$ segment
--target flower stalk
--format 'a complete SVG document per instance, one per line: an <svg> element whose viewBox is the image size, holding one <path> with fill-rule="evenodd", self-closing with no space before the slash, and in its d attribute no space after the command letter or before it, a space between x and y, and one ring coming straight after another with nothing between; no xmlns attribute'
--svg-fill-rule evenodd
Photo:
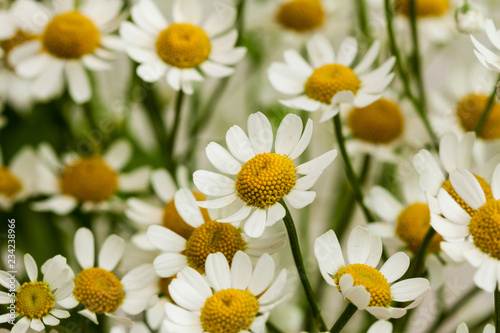
<svg viewBox="0 0 500 333"><path fill-rule="evenodd" d="M342 331L342 330L352 317L357 311L358 310L356 306L350 302L348 304L341 315L330 330L331 333L338 333Z"/></svg>
<svg viewBox="0 0 500 333"><path fill-rule="evenodd" d="M475 130L476 135L479 136L481 133L483 129L489 114L493 108L493 106L495 102L497 94L497 84L495 84L492 92L485 107L477 124ZM500 82L500 77L499 77L497 82Z"/></svg>

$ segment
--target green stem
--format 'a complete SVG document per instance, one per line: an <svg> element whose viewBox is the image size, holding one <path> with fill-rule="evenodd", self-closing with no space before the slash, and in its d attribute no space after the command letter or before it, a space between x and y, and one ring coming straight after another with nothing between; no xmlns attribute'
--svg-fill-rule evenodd
<svg viewBox="0 0 500 333"><path fill-rule="evenodd" d="M494 87L494 88L483 111L479 120L475 128L475 132L478 137L482 131L487 119L490 112L493 108L496 99L497 85L496 83ZM499 79L500 81L500 76Z"/></svg>
<svg viewBox="0 0 500 333"><path fill-rule="evenodd" d="M345 145L345 141L342 132L342 125L339 113L333 119L336 137L338 142L340 151L344 161L346 175L353 189L356 200L361 207L367 221L370 222L374 222L375 219L364 203L364 197L360 182L354 171L351 161L346 149Z"/></svg>
<svg viewBox="0 0 500 333"><path fill-rule="evenodd" d="M269 321L266 324L266 326L269 332L272 333L283 333L283 331L279 329L279 328Z"/></svg>
<svg viewBox="0 0 500 333"><path fill-rule="evenodd" d="M494 296L495 304L495 316L496 320L495 322L496 332L500 332L500 290L500 286L497 286L495 290Z"/></svg>
<svg viewBox="0 0 500 333"><path fill-rule="evenodd" d="M413 57L415 69L415 72L417 80L417 84L419 92L420 103L423 113L427 113L426 110L427 106L426 95L424 87L422 72L422 67L420 53L420 45L418 33L417 20L417 7L416 0L409 0L410 6L410 12L409 10L410 18L411 34L414 48Z"/></svg>
<svg viewBox="0 0 500 333"><path fill-rule="evenodd" d="M414 266L412 271L411 272L411 278L420 276L422 273L422 269L424 265L424 261L428 251L431 242L433 237L435 236L436 232L432 227L429 227L421 246L414 260Z"/></svg>
<svg viewBox="0 0 500 333"><path fill-rule="evenodd" d="M321 314L321 311L317 302L316 297L308 279L304 265L296 230L294 222L286 204L283 199L279 201L285 209L286 214L283 220L286 227L292 253L299 277L301 281L314 318L316 323L316 325L320 332L326 331L326 326Z"/></svg>
<svg viewBox="0 0 500 333"><path fill-rule="evenodd" d="M349 321L356 312L358 310L356 306L350 302L349 303L341 315L330 330L331 333L336 333L341 332L344 327Z"/></svg>
<svg viewBox="0 0 500 333"><path fill-rule="evenodd" d="M369 20L367 8L365 0L356 0L359 24L360 24L360 29L364 36L366 43L367 44L371 44L372 40L373 42L373 38L371 35L370 29L368 25Z"/></svg>
<svg viewBox="0 0 500 333"><path fill-rule="evenodd" d="M178 130L180 121L184 94L182 90L179 90L177 97L175 109L175 115L174 122L170 130L170 134L167 138L166 151L167 149L167 166L171 174L175 176L175 170L176 166L174 156L174 152L176 135Z"/></svg>

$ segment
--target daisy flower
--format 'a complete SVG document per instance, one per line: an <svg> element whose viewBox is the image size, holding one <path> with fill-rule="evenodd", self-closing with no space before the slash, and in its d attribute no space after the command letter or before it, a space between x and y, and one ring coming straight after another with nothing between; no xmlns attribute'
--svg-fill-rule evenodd
<svg viewBox="0 0 500 333"><path fill-rule="evenodd" d="M189 189L181 189L175 193L175 204L177 212L191 229L189 237L182 236L171 229L154 225L149 227L147 234L149 241L163 253L155 259L154 266L157 273L162 277L170 277L176 274L185 267L189 266L200 272L204 272L207 258L210 254L219 252L223 253L230 264L238 251L243 251L254 257L259 257L266 253L272 253L285 246L283 233L258 239L252 239L243 234L241 230L230 223L223 223L205 218L197 205L196 198Z"/></svg>
<svg viewBox="0 0 500 333"><path fill-rule="evenodd" d="M97 314L104 314L122 323L131 323L131 321L122 314L136 315L145 310L154 296L149 287L154 281L155 275L152 264L143 264L131 270L120 279L112 272L123 257L125 246L125 241L117 235L110 235L104 242L98 255L98 266L95 266L94 250L94 235L88 228L81 228L76 231L74 242L74 249L77 260L82 269L75 277L75 287L73 291L74 302L81 304L86 308L78 312L98 325Z"/></svg>
<svg viewBox="0 0 500 333"><path fill-rule="evenodd" d="M40 331L44 330L45 326L58 326L60 321L59 318L68 318L71 314L67 311L61 309L62 305L60 303L65 301L71 295L74 285L70 275L70 270L66 268L66 259L60 256L57 256L45 262L45 267L42 280L38 280L38 270L36 262L30 254L24 254L24 265L30 281L26 282L21 285L15 278L12 282L12 275L4 271L0 271L0 284L8 290L14 282L15 286L15 308L16 318L20 318L12 328L12 332L23 333L30 328L36 331ZM0 292L0 304L9 304L12 298L5 292ZM5 323L10 320L10 313L0 315L0 323Z"/></svg>
<svg viewBox="0 0 500 333"><path fill-rule="evenodd" d="M465 323L461 323L457 328L456 333L469 333L469 330L466 324ZM483 333L495 333L495 328L493 325L487 324L489 325L486 325L483 331Z"/></svg>
<svg viewBox="0 0 500 333"><path fill-rule="evenodd" d="M226 174L236 176L236 180L214 172L199 170L194 173L193 180L198 189L207 196L218 197L211 200L198 202L198 206L210 209L219 209L234 203L239 208L235 214L218 220L218 222L229 222L233 223L245 221L244 228L246 235L256 238L262 235L266 227L274 224L285 216L285 209L279 201L283 199L291 207L299 209L305 207L313 201L316 194L312 191L308 191L314 184L322 173L333 161L337 153L334 149L306 163L296 166L294 161L305 151L311 139L314 123L309 119L302 134L303 125L301 118L293 114L286 115L277 131L275 143L275 152L271 153L273 142L273 132L270 122L261 112L248 116L248 137L239 126L232 126L226 134L226 142L230 152L215 142L210 143L206 148L207 157L214 167Z"/></svg>
<svg viewBox="0 0 500 333"><path fill-rule="evenodd" d="M203 19L203 2L196 0L176 0L172 7L173 23L168 22L152 0L141 0L131 8L131 15L135 24L128 22L123 22L120 28L120 35L127 45L126 49L129 56L140 64L137 69L137 74L144 80L148 82L155 82L163 77L174 90L181 90L188 94L193 94L192 82L203 81L203 75L219 78L229 76L234 73L234 69L228 66L234 65L244 57L247 50L243 47L234 47L238 36L237 29L231 29L235 21L236 13L234 8L223 4L220 12L215 12L208 18Z"/></svg>
<svg viewBox="0 0 500 333"><path fill-rule="evenodd" d="M123 4L121 0L100 1L96 0L87 0L75 9L73 1L50 1L51 8L31 0L21 0L18 5L16 14L29 32L40 37L18 46L16 55L21 54L24 59L15 65L16 73L22 77L33 80L31 91L37 98L44 99L52 98L63 90L64 82L67 82L69 94L76 103L84 103L90 101L92 94L92 89L87 71L102 71L110 68L109 60L113 58L113 51L121 49L121 43L119 38L110 34L116 25L113 21L117 19Z"/></svg>
<svg viewBox="0 0 500 333"><path fill-rule="evenodd" d="M132 148L129 142L124 140L118 140L112 144L102 156L92 155L83 157L68 155L61 162L51 147L45 143L40 146L39 153L43 165L38 169L39 179L43 179L40 185L42 193L50 195L48 199L34 203L32 208L38 211L51 211L60 215L66 215L81 204L84 211L97 210L121 210L117 196L118 192L139 192L146 189L149 176L149 168L143 167L126 174L119 171L131 160Z"/></svg>
<svg viewBox="0 0 500 333"><path fill-rule="evenodd" d="M268 254L262 256L253 268L249 257L244 253L239 251L235 254L231 268L223 253L212 254L208 256L206 264L206 278L193 269L188 267L182 270L169 286L170 295L177 305L166 303L167 318L164 323L168 332L176 333L193 332L233 332L237 333L264 332L269 311L285 299L281 295L285 285L287 274L285 268L281 271L273 282L275 271L274 261Z"/></svg>
<svg viewBox="0 0 500 333"><path fill-rule="evenodd" d="M498 214L500 207L500 165L494 170L491 188L493 197L486 196L480 182L471 172L464 168L458 168L451 172L450 177L451 184L459 199L473 211L472 216L469 210L463 208L464 204L459 203L444 187L439 191L438 202L443 216L436 214L431 214L431 224L436 231L442 235L445 241L441 243L441 249L453 260L459 262L466 260L473 266L478 268L474 276L474 282L480 288L488 292L493 292L498 285L500 291L500 277L498 273L500 269L500 218Z"/></svg>
<svg viewBox="0 0 500 333"><path fill-rule="evenodd" d="M276 21L284 28L298 32L307 32L322 27L325 22L326 15L323 2L319 0L287 0L285 1L280 1L279 8L276 14Z"/></svg>
<svg viewBox="0 0 500 333"><path fill-rule="evenodd" d="M311 64L304 60L296 50L287 50L284 54L285 63L273 63L268 70L268 77L274 88L281 93L297 96L293 98L279 101L286 106L312 112L320 109L324 110L321 121L325 121L336 115L340 109L340 105L353 105L360 108L366 107L382 97L382 93L392 80L394 75L391 71L395 61L393 57L388 60L376 70L369 71L379 52L380 46L379 42L375 42L368 51L364 59L357 66L351 67L358 52L357 42L354 38L348 37L341 44L337 56L325 36L317 34L310 39L307 44L307 51Z"/></svg>
<svg viewBox="0 0 500 333"><path fill-rule="evenodd" d="M408 279L392 284L403 276L409 267L410 259L405 253L399 252L390 257L380 269L376 268L380 260L382 252L382 244L380 238L371 234L365 227L357 226L352 231L348 240L347 257L350 264L346 265L340 245L335 233L331 230L316 239L314 247L315 255L318 261L320 270L327 283L338 288L342 295L360 310L366 310L379 319L386 320L390 318L399 318L405 315L407 311L419 305L430 288L429 281L423 278L416 278ZM413 302L405 308L396 308L391 306L393 301L400 302Z"/></svg>
<svg viewBox="0 0 500 333"><path fill-rule="evenodd" d="M496 54L482 44L473 36L470 37L475 47L474 52L481 64L491 71L500 72L500 56ZM498 50L500 50L500 34L497 30L494 23L491 19L487 19L485 23L485 31L489 40L494 47Z"/></svg>

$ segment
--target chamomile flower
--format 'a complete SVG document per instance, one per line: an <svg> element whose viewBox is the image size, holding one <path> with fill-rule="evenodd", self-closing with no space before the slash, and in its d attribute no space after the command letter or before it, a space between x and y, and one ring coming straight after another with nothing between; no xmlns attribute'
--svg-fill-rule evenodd
<svg viewBox="0 0 500 333"><path fill-rule="evenodd" d="M235 254L231 268L228 262L222 253L212 254L208 256L206 264L206 279L193 268L184 268L171 283L169 287L170 295L177 305L166 303L167 318L164 323L168 332L176 333L193 332L255 332L263 332L269 311L284 299L281 294L285 285L287 273L284 268L275 279L275 263L269 255L262 256L254 267L247 255L240 251Z"/></svg>
<svg viewBox="0 0 500 333"><path fill-rule="evenodd" d="M244 57L247 50L243 47L234 47L238 36L236 29L231 29L235 21L236 13L235 9L223 3L210 17L203 19L203 2L196 0L176 0L172 8L173 23L168 22L152 0L142 0L132 7L131 15L135 24L128 22L123 22L120 29L120 34L127 45L127 53L134 60L140 63L136 73L146 82L156 82L163 77L174 90L181 90L188 94L193 94L192 82L203 81L204 77L200 72L210 77L222 78L232 75L235 71L232 67Z"/></svg>
<svg viewBox="0 0 500 333"><path fill-rule="evenodd" d="M290 0L288 1L282 1L276 14L276 19L279 24L285 28L299 32L311 31L323 26L325 19L325 11L322 2L319 0Z"/></svg>
<svg viewBox="0 0 500 333"><path fill-rule="evenodd" d="M496 54L482 44L473 36L470 37L475 47L474 52L480 62L484 66L488 69L496 72L500 72L500 56ZM489 40L494 47L498 50L500 50L500 34L497 30L494 23L491 19L487 19L485 25L485 31Z"/></svg>
<svg viewBox="0 0 500 333"><path fill-rule="evenodd" d="M46 268L43 273L43 278L38 280L38 270L36 262L30 254L24 254L24 263L29 278L29 282L21 283L15 279L15 308L16 318L20 318L12 328L12 332L24 333L30 328L36 331L42 331L46 326L55 326L59 325L60 319L69 317L71 313L61 308L67 308L60 304L68 299L73 291L74 283L71 278L70 271L66 266L66 259L59 256L47 260L44 265ZM5 271L0 271L0 284L8 290L12 284L11 275ZM11 298L7 292L0 292L0 304L10 304ZM0 316L0 323L5 323L11 318L9 313Z"/></svg>
<svg viewBox="0 0 500 333"><path fill-rule="evenodd" d="M37 170L41 180L40 191L51 196L48 199L34 203L33 208L38 211L51 211L60 215L68 214L81 203L83 211L96 210L122 210L117 194L121 192L141 192L147 187L149 176L149 167L143 167L128 173L119 172L129 162L132 152L130 142L123 140L118 140L112 144L102 156L94 155L82 157L68 155L64 161L60 161L51 147L46 144L41 144L39 154L44 164Z"/></svg>
<svg viewBox="0 0 500 333"><path fill-rule="evenodd" d="M461 323L457 328L456 333L469 333L469 330L466 324L465 323ZM495 327L492 325L489 324L484 327L483 333L495 333Z"/></svg>
<svg viewBox="0 0 500 333"><path fill-rule="evenodd" d="M181 235L175 232L176 228L172 229L154 225L149 227L147 234L149 241L163 253L154 260L154 268L160 276L167 278L175 275L185 267L189 266L200 272L204 272L207 258L210 254L219 252L223 253L230 265L237 251L243 251L252 256L259 257L266 253L273 253L284 246L284 233L258 239L252 239L243 234L241 230L230 223L222 223L215 220L206 219L197 205L196 199L192 192L187 189L181 189L175 193L175 207L182 220L191 228L190 235Z"/></svg>
<svg viewBox="0 0 500 333"><path fill-rule="evenodd" d="M268 70L268 77L274 88L281 93L297 96L293 98L279 101L286 106L311 112L323 109L321 121L325 121L336 115L340 109L340 105L353 105L359 108L365 107L382 97L382 93L392 80L395 74L390 73L395 61L393 57L388 60L376 70L369 71L379 52L380 44L376 41L368 51L364 59L357 66L352 67L353 63L358 51L357 42L354 38L348 37L341 44L337 56L328 40L322 35L317 34L310 39L307 44L307 51L311 64L307 62L294 50L287 50L284 54L285 63L273 63Z"/></svg>
<svg viewBox="0 0 500 333"><path fill-rule="evenodd" d="M30 22L25 25L29 32L40 37L19 46L16 54L23 54L23 59L15 64L17 74L25 78L33 80L31 91L35 97L42 99L49 99L60 93L67 81L69 94L76 103L84 103L90 100L92 93L92 89L87 71L102 71L110 68L109 60L113 58L113 51L120 50L122 46L119 38L110 34L116 24L113 22L118 16L123 4L121 0L100 1L96 0L87 0L76 9L72 1L54 1L50 2L51 7L29 0L23 0L19 2L17 14L22 22Z"/></svg>
<svg viewBox="0 0 500 333"><path fill-rule="evenodd" d="M316 239L314 249L321 273L327 283L338 288L344 298L348 300L361 310L366 310L379 319L386 320L390 318L399 318L405 315L407 311L419 305L430 288L428 280L423 278L414 278L392 283L402 277L409 267L410 259L405 253L399 252L390 257L380 269L376 268L380 260L382 252L382 244L380 238L371 234L365 227L357 226L352 231L348 241L347 256L349 264L346 266L340 245L335 233L331 230ZM400 302L413 302L405 308L396 308L391 306L393 301Z"/></svg>
<svg viewBox="0 0 500 333"><path fill-rule="evenodd" d="M193 180L198 189L207 196L212 196L217 198L205 201L198 201L198 206L210 209L220 209L234 203L238 211L232 215L217 220L220 222L228 222L235 223L245 221L244 228L246 235L255 238L260 237L267 226L271 226L285 216L285 209L279 201L283 199L290 206L299 209L308 205L315 199L315 192L309 191L322 173L333 161L337 153L335 148L308 162L298 165L294 162L306 149L311 139L314 123L309 119L302 134L303 124L301 118L293 114L286 115L276 133L275 152L271 153L273 142L273 133L271 125L266 116L259 112L248 116L248 137L239 126L232 126L226 134L226 141L229 151L213 141L206 148L207 157L214 167L223 173L235 176L236 180L214 172L199 170L194 173Z"/></svg>

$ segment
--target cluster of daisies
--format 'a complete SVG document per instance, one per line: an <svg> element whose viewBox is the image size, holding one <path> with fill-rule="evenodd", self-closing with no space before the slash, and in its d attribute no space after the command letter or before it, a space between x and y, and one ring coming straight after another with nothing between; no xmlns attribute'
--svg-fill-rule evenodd
<svg viewBox="0 0 500 333"><path fill-rule="evenodd" d="M0 270L0 331L23 332L76 328L82 331L189 333L340 332L346 330L371 333L413 332L442 332L449 315L468 306L471 298L482 292L496 303L482 311L489 315L473 327L491 333L500 331L500 90L496 72L500 72L500 32L494 24L499 5L446 0L360 1L353 5L336 0L201 1L105 0L17 0L0 3L0 136L5 156L0 152L0 210L17 223L11 234L30 233L30 221L17 217L25 208L49 218L70 241L60 240L63 251L38 265L21 240L0 252L9 269ZM444 301L451 268L470 280L473 290L435 314L436 322L408 324L430 295ZM10 141L41 105L60 125L60 143L49 134L46 140ZM125 82L128 127L107 110L105 96L119 85ZM465 322L453 326L457 333L470 331ZM350 320L359 310L366 310L363 319ZM133 73L124 80L116 79L128 70ZM245 111L239 104L262 108ZM207 145L198 155L200 141ZM22 129L22 140L31 135Z"/></svg>

